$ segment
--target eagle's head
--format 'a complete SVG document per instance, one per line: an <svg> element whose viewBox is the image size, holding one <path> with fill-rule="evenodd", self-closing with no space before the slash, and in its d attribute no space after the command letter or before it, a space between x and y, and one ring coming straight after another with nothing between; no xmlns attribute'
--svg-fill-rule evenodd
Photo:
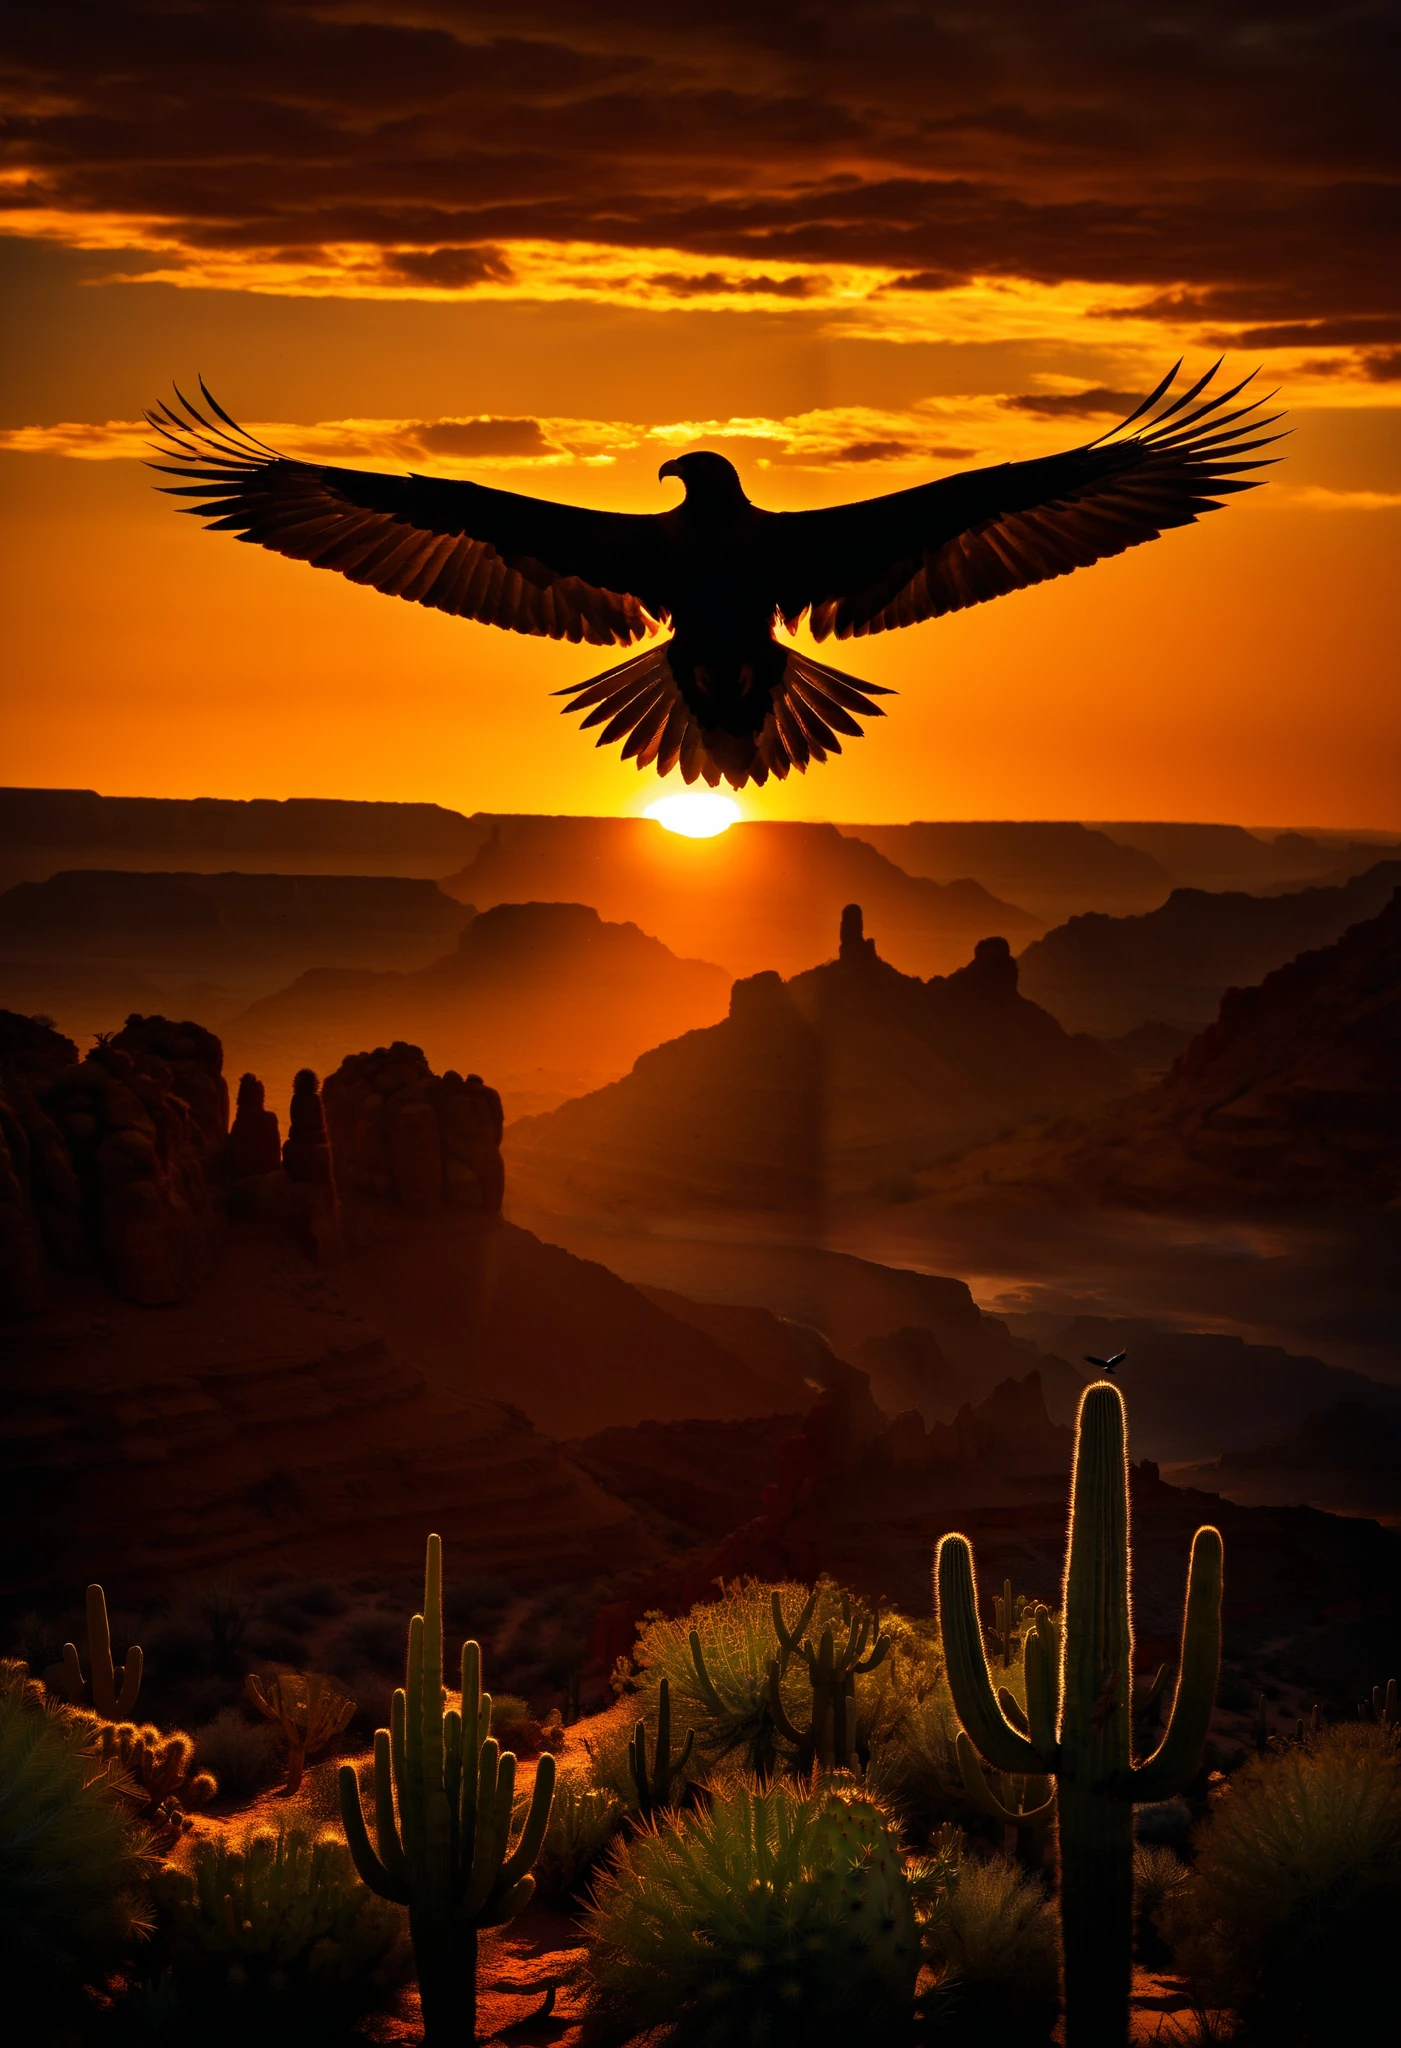
<svg viewBox="0 0 1401 2048"><path fill-rule="evenodd" d="M701 450L685 454L663 463L658 472L659 480L672 476L679 478L685 487L685 506L687 510L713 514L739 510L749 503L735 468L726 458L712 451Z"/></svg>

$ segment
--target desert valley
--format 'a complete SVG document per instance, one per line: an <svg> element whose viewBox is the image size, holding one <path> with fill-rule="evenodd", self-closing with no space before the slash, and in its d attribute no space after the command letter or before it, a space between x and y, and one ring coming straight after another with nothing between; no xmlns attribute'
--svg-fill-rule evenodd
<svg viewBox="0 0 1401 2048"><path fill-rule="evenodd" d="M312 1670L348 1704L335 1749L351 1756L387 1718L426 1529L441 1530L451 1628L478 1637L528 1753L579 1760L654 1683L652 1635L755 1587L834 1586L905 1627L907 1683L934 1613L931 1557L952 1528L972 1539L985 1582L1058 1606L1076 1415L1103 1358L1115 1358L1130 1422L1137 1670L1175 1662L1185 1550L1204 1519L1228 1548L1222 1675L1195 1792L1309 1716L1347 1717L1381 1680L1401 1622L1401 1376L1395 1368L1401 1000L1401 844L1134 825L857 828L739 824L718 840L681 839L642 819L458 816L426 806L151 802L21 790L0 795L0 1280L5 1296L4 1600L12 1649L42 1675L82 1633L81 1588L100 1567L116 1639L145 1647L144 1711L181 1725L225 1801L276 1818L272 1752L247 1716L245 1687ZM536 1945L500 1949L490 2009L504 2026L553 1986L569 2027L579 1938L558 1915L600 1851L577 1848ZM882 1764L919 1810L985 1833L950 1751L915 1766L905 1733ZM677 1713L713 1749L705 1699L670 1665ZM1142 2022L1185 2007L1186 1991L1135 1979Z"/></svg>

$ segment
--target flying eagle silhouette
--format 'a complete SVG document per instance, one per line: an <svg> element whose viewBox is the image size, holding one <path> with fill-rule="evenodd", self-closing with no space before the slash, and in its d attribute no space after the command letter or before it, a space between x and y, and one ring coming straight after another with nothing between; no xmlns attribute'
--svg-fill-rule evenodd
<svg viewBox="0 0 1401 2048"><path fill-rule="evenodd" d="M671 622L671 638L558 695L640 768L739 787L823 761L881 711L874 698L888 693L775 640L777 622L793 633L806 614L814 639L860 637L943 615L1071 572L1194 521L1226 495L1255 487L1244 475L1276 459L1245 459L1280 436L1261 433L1282 415L1260 416L1261 399L1232 406L1251 380L1205 397L1220 364L1173 398L1180 362L1122 423L1089 444L1057 455L969 471L873 499L813 511L773 513L751 504L730 461L707 450L663 462L658 478L679 478L686 493L679 507L646 516L563 505L469 482L361 471L287 458L248 435L199 383L212 420L182 395L145 416L161 435L159 471L185 481L159 488L199 502L183 508L220 531L412 602L511 630L593 645L627 647Z"/></svg>

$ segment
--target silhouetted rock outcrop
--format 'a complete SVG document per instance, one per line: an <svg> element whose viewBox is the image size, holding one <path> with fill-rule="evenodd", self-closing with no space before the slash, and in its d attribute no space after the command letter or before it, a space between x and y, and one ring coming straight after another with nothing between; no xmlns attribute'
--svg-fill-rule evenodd
<svg viewBox="0 0 1401 2048"><path fill-rule="evenodd" d="M899 1195L905 1178L947 1154L1031 1116L1083 1111L1130 1086L1129 1072L1102 1046L1067 1035L1050 1015L1017 993L1017 967L1005 938L984 939L967 967L927 982L903 975L878 955L853 904L843 913L839 959L786 982L770 971L735 982L728 1020L646 1053L624 1080L541 1117L513 1122L509 1140L513 1169L527 1200L552 1213L578 1214L581 1204L603 1209L817 1209L831 1197Z"/></svg>
<svg viewBox="0 0 1401 2048"><path fill-rule="evenodd" d="M5 1146L20 1193L13 1214L32 1218L48 1257L69 1268L95 1261L121 1295L150 1305L179 1299L208 1275L214 1255L218 1221L205 1170L209 1143L164 1059L145 1049L136 1057L114 1041L99 1044L82 1060L71 1042L40 1024L4 1012L0 1040L0 1076L6 1099ZM22 1310L37 1306L30 1262L17 1227L8 1263L22 1280L12 1306ZM206 1085L219 1048L196 1046L193 1063ZM205 1107L218 1091L207 1086Z"/></svg>
<svg viewBox="0 0 1401 2048"><path fill-rule="evenodd" d="M325 1104L337 1170L347 1192L396 1202L410 1209L424 1211L445 1207L499 1213L505 1190L501 1155L503 1116L500 1096L476 1074L436 1076L419 1048L398 1040L391 1046L347 1057L325 1083Z"/></svg>
<svg viewBox="0 0 1401 2048"><path fill-rule="evenodd" d="M263 1082L253 1073L244 1073L238 1085L236 1111L230 1133L228 1150L229 1170L234 1179L248 1179L276 1173L282 1165L282 1148L277 1115L265 1106L265 1092Z"/></svg>
<svg viewBox="0 0 1401 2048"><path fill-rule="evenodd" d="M159 1015L130 1014L123 1028L109 1042L130 1055L137 1070L158 1080L187 1103L193 1123L205 1146L207 1158L215 1158L229 1135L229 1095L223 1072L223 1050L218 1036L191 1021L176 1022Z"/></svg>

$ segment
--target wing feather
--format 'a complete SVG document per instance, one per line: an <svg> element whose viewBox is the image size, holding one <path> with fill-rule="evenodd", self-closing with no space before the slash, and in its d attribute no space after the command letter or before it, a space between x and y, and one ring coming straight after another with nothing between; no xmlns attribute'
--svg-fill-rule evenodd
<svg viewBox="0 0 1401 2048"><path fill-rule="evenodd" d="M200 383L203 411L176 389L179 410L163 402L146 416L159 438L157 470L176 481L160 486L171 495L196 500L183 508L212 528L411 602L529 634L601 645L628 645L654 630L668 611L660 593L665 581L664 519L567 506L466 482L359 471L290 460L246 433Z"/></svg>
<svg viewBox="0 0 1401 2048"><path fill-rule="evenodd" d="M1057 456L973 471L877 499L816 512L776 515L772 543L781 615L793 622L808 608L814 638L863 636L940 616L1064 575L1123 552L1219 508L1225 497L1255 487L1276 458L1250 459L1281 436L1264 432L1281 414L1260 415L1267 398L1235 404L1251 378L1208 396L1219 362L1173 398L1180 363L1118 426L1088 445Z"/></svg>

